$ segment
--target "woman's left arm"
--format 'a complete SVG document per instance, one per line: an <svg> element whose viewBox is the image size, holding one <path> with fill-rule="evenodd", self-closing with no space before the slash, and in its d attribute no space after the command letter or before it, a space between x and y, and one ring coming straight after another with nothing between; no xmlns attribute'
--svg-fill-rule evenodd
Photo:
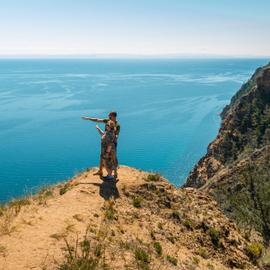
<svg viewBox="0 0 270 270"><path fill-rule="evenodd" d="M101 136L103 136L105 132L97 125L96 124L96 128Z"/></svg>

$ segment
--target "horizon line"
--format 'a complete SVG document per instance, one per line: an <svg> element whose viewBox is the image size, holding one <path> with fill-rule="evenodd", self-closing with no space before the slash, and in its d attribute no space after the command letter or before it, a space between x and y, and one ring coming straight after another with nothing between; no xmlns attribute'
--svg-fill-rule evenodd
<svg viewBox="0 0 270 270"><path fill-rule="evenodd" d="M98 54L7 54L9 55L4 54L0 54L0 59L14 59L18 58L25 59L34 58L38 59L42 58L46 59L51 58L57 59L58 58L67 59L71 58L76 59L84 58L93 59L103 58L104 59L109 58L113 58L117 59L121 58L125 59L126 58L132 58L136 59L143 58L154 58L158 59L175 58L214 58L212 59L221 58L258 58L265 59L269 58L270 60L270 55L253 55L221 54L193 54L189 53L183 54L179 53L163 54L140 54L118 53L102 53Z"/></svg>

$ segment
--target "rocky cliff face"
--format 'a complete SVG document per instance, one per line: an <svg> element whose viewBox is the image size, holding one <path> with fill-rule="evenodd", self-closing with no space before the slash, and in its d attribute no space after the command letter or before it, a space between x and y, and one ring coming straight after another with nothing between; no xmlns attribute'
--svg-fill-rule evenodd
<svg viewBox="0 0 270 270"><path fill-rule="evenodd" d="M252 77L238 92L232 99L230 105L226 106L221 114L222 120L221 127L216 138L208 147L207 153L192 170L189 175L185 186L199 188L213 195L227 215L235 219L246 228L254 228L262 233L267 242L270 238L270 145L270 63L264 67L257 70Z"/></svg>

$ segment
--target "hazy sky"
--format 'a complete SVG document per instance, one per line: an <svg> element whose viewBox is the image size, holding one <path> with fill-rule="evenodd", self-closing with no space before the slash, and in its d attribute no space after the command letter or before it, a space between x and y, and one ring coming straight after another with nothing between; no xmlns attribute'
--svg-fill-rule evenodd
<svg viewBox="0 0 270 270"><path fill-rule="evenodd" d="M232 55L270 56L270 0L120 0L0 0L0 55L26 55L37 54L41 55L92 54L207 54Z"/></svg>

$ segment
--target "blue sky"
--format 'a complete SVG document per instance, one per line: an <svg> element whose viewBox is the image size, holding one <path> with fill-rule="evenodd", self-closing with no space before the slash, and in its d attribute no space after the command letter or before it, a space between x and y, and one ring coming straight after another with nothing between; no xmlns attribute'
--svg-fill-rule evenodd
<svg viewBox="0 0 270 270"><path fill-rule="evenodd" d="M176 54L193 55L218 55L241 56L270 56L270 0L140 0L7 0L0 2L0 55L78 55L111 54L158 55Z"/></svg>

